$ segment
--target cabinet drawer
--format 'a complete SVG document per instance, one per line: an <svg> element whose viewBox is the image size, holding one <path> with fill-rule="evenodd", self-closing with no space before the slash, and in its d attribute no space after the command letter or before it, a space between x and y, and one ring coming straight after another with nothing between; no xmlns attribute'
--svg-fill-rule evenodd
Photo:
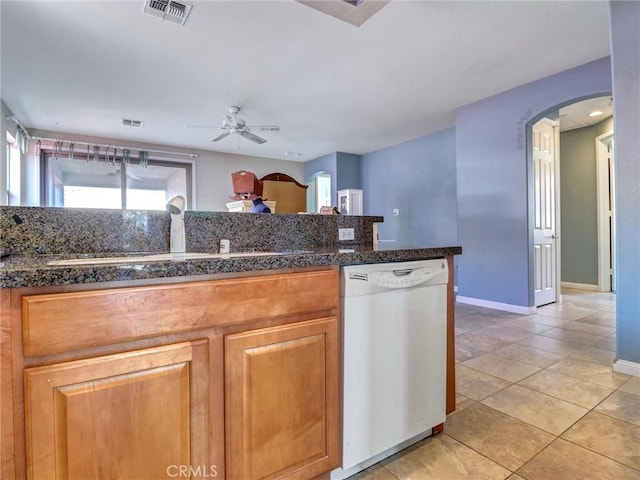
<svg viewBox="0 0 640 480"><path fill-rule="evenodd" d="M90 291L24 296L22 301L24 356L36 356L117 343L167 334L249 322L264 319L307 314L313 312L338 310L338 270L326 270L232 279Z"/></svg>

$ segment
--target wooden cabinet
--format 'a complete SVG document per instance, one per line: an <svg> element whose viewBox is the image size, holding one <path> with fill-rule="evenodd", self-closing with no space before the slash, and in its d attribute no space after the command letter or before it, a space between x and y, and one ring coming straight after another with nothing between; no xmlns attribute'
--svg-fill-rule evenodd
<svg viewBox="0 0 640 480"><path fill-rule="evenodd" d="M131 352L25 369L25 396L28 478L88 479L93 478L152 479L165 478L182 466L210 464L207 458L207 387L207 341L194 341Z"/></svg>
<svg viewBox="0 0 640 480"><path fill-rule="evenodd" d="M227 479L288 478L311 478L337 467L340 458L339 413L339 389L335 379L339 378L338 345L338 326L336 316L288 325L262 329L230 335L225 338L226 382Z"/></svg>
<svg viewBox="0 0 640 480"><path fill-rule="evenodd" d="M330 472L339 463L339 280L337 267L199 280L170 279L147 286L141 283L69 286L0 292L0 379L2 406L0 413L0 470L3 478L62 479L117 478L128 479L187 478L248 479L269 477L307 479Z"/></svg>

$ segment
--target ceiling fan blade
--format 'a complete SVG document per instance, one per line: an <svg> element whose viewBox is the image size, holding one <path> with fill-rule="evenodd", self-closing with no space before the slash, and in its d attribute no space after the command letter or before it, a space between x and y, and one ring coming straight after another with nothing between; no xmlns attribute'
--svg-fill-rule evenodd
<svg viewBox="0 0 640 480"><path fill-rule="evenodd" d="M248 131L241 131L237 133L247 139L259 144L265 143L267 140L260 137Z"/></svg>
<svg viewBox="0 0 640 480"><path fill-rule="evenodd" d="M201 128L212 129L216 129L221 128L216 126L203 125L185 124L184 127L191 128Z"/></svg>
<svg viewBox="0 0 640 480"><path fill-rule="evenodd" d="M280 127L276 125L250 125L246 126L249 128L253 128L258 129L262 131L272 131L276 132L280 131Z"/></svg>
<svg viewBox="0 0 640 480"><path fill-rule="evenodd" d="M224 138L230 134L232 132L227 131L225 132L224 132L217 137L212 140L212 142L216 142Z"/></svg>

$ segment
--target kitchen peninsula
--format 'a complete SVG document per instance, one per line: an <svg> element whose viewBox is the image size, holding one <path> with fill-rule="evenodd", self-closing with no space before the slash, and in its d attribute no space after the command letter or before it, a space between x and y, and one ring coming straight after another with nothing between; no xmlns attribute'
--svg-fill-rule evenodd
<svg viewBox="0 0 640 480"><path fill-rule="evenodd" d="M247 479L274 475L287 478L315 478L338 466L340 454L340 350L339 265L440 258L449 260L448 327L453 331L452 257L462 252L459 247L377 249L373 241L374 226L382 217L299 215L259 215L236 213L186 212L187 252L215 252L220 239L230 239L232 252L266 251L273 254L173 261L127 262L108 264L54 265L51 261L159 252L168 251L169 215L162 212L80 210L0 206L0 308L1 473L3 478L168 478L175 477ZM355 241L338 242L338 228L354 228ZM450 334L448 368L453 369L453 339ZM448 411L453 409L453 383L448 389Z"/></svg>

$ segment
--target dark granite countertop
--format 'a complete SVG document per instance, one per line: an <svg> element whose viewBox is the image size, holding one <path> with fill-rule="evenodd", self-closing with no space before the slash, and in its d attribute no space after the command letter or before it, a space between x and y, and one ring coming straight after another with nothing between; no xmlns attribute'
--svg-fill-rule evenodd
<svg viewBox="0 0 640 480"><path fill-rule="evenodd" d="M10 288L33 287L93 283L204 275L335 265L405 261L443 257L447 255L457 255L462 253L462 248L458 246L434 247L404 247L394 244L368 244L323 248L303 249L271 255L223 258L213 258L182 260L166 260L146 262L127 262L112 264L98 264L63 266L47 264L53 260L83 258L83 255L76 254L56 255L12 255L0 259L0 288ZM92 257L115 256L113 253L109 255L87 255ZM129 253L125 255L141 255Z"/></svg>

